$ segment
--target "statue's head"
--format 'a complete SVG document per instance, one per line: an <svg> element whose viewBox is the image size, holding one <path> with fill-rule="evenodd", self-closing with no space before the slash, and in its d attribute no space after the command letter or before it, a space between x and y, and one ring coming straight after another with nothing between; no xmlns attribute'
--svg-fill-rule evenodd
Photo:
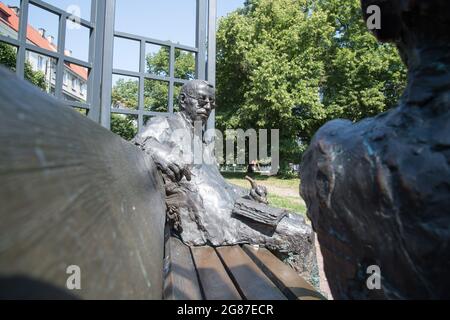
<svg viewBox="0 0 450 320"><path fill-rule="evenodd" d="M191 80L182 87L179 98L180 109L188 118L194 122L196 121L200 121L204 124L206 123L211 113L215 108L215 90L213 86L206 81L202 80Z"/></svg>
<svg viewBox="0 0 450 320"><path fill-rule="evenodd" d="M361 4L364 16L367 21L372 15L372 10L367 11L370 6L376 6L380 9L381 23L381 29L377 30L372 30L375 35L380 41L389 42L393 42L397 44L401 53L406 60L413 59L419 49L427 47L446 47L450 41L450 7L450 0L361 0Z"/></svg>

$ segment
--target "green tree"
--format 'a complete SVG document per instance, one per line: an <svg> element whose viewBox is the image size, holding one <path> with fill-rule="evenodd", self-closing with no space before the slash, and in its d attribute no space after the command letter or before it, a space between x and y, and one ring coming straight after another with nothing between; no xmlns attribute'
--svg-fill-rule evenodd
<svg viewBox="0 0 450 320"><path fill-rule="evenodd" d="M120 136L126 140L130 140L134 138L136 136L137 132L137 126L136 119L130 116L119 114L113 114L112 113L110 127L111 125L111 131Z"/></svg>
<svg viewBox="0 0 450 320"><path fill-rule="evenodd" d="M144 89L145 105L149 111L160 112L168 112L168 105L169 87L167 82L148 79L145 83ZM175 49L175 55L174 76L179 79L190 80L195 78L195 57L193 53ZM162 47L158 52L147 55L146 59L148 72L155 75L164 76L169 76L169 47ZM177 105L176 101L179 93L179 86L176 86L174 92L174 106L176 110Z"/></svg>
<svg viewBox="0 0 450 320"><path fill-rule="evenodd" d="M326 81L323 88L323 103L327 106L328 118L343 117L355 121L375 115L395 106L406 83L406 70L394 45L386 44L381 44L369 33L361 16L360 2L356 0L351 0L344 6L341 1L333 0L320 0L319 5L327 14L329 24L333 26L335 35L327 56L326 73Z"/></svg>
<svg viewBox="0 0 450 320"><path fill-rule="evenodd" d="M146 79L144 85L144 105L146 111L161 112L168 112L169 85L168 82L150 79ZM128 80L120 79L114 86L112 96L113 105L127 108L134 109L138 106L138 92L139 84L138 80ZM193 53L175 49L175 64L174 68L175 78L189 80L195 78L195 57ZM169 49L163 46L158 52L147 55L146 59L147 71L148 73L159 76L169 76ZM175 101L179 92L179 86L175 86L174 101Z"/></svg>
<svg viewBox="0 0 450 320"><path fill-rule="evenodd" d="M317 127L317 122L326 118L326 112L319 95L326 74L325 57L331 42L332 27L327 23L327 15L321 10L312 10L310 1L302 0L262 0L258 1L247 1L244 10L239 10L220 21L217 39L218 46L217 67L218 116L217 123L222 130L229 128L280 129L280 157L284 165L290 162L297 162L302 151L299 139L304 136L310 137ZM292 108L300 105L304 113L300 116L295 116L292 112Z"/></svg>
<svg viewBox="0 0 450 320"><path fill-rule="evenodd" d="M114 85L112 92L112 103L113 107L118 108L136 109L138 105L138 96L139 80L125 80L124 78L120 78Z"/></svg>
<svg viewBox="0 0 450 320"><path fill-rule="evenodd" d="M221 129L234 128L258 128L280 129L280 155L282 163L298 162L302 152L317 129L328 120L338 117L345 117L355 121L386 110L394 105L405 83L405 71L394 46L379 44L367 31L362 19L359 0L348 0L343 3L337 0L248 0L243 8L220 20L217 37L218 51L217 61L218 125ZM293 114L292 107L297 107L297 113Z"/></svg>
<svg viewBox="0 0 450 320"><path fill-rule="evenodd" d="M144 110L154 112L168 112L169 96L169 82L150 79L145 79L144 86ZM114 107L121 108L136 109L138 105L139 80L126 80L122 78L117 81L114 85L112 93L112 103ZM174 73L176 78L187 80L195 78L195 57L193 53L175 49L175 58ZM169 47L162 47L158 52L147 54L146 61L147 73L160 76L169 76ZM129 140L137 133L134 124L135 119L130 116L112 117L111 127L114 132ZM181 87L179 84L174 86L174 102L175 110L177 110L177 100Z"/></svg>
<svg viewBox="0 0 450 320"><path fill-rule="evenodd" d="M14 72L16 69L16 63L17 49L14 47L3 42L0 42L0 63ZM33 84L37 86L43 90L47 90L47 85L45 79L45 74L40 71L34 71L30 63L26 61L25 66L25 70L24 77Z"/></svg>

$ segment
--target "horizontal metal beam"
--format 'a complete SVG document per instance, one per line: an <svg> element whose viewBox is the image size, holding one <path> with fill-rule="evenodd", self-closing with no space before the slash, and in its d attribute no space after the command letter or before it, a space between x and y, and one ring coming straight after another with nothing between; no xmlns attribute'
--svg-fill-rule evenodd
<svg viewBox="0 0 450 320"><path fill-rule="evenodd" d="M56 59L60 59L65 61L71 63L90 69L92 69L92 63L81 60L71 57L65 55L59 52L56 52L41 48L31 44L27 43L25 46L26 50L31 51L45 55Z"/></svg>
<svg viewBox="0 0 450 320"><path fill-rule="evenodd" d="M169 116L172 114L168 112L160 112L142 111L129 109L111 108L111 113L115 114L134 115L138 116L141 114L144 116L161 116L161 115L165 116Z"/></svg>
<svg viewBox="0 0 450 320"><path fill-rule="evenodd" d="M117 32L117 30L114 34L115 37L123 38L125 39L137 41L144 41L147 43L159 45L168 47L173 46L177 49L188 51L193 53L197 53L198 52L198 48L183 45L171 42L172 41L163 41L151 38L139 36L127 33L121 32Z"/></svg>
<svg viewBox="0 0 450 320"><path fill-rule="evenodd" d="M147 79L162 81L167 82L173 81L175 83L184 84L190 81L185 79L183 79L166 77L162 76L159 76L147 73L143 73L132 71L125 70L121 69L113 69L112 73L114 74L112 75L119 75L132 77L139 78L143 77Z"/></svg>
<svg viewBox="0 0 450 320"><path fill-rule="evenodd" d="M17 40L10 37L4 36L5 35L0 35L0 41L4 42L13 46L18 47L20 45L20 41Z"/></svg>
<svg viewBox="0 0 450 320"><path fill-rule="evenodd" d="M113 74L121 75L126 76L140 78L141 76L149 79L162 81L166 82L170 82L170 78L168 77L153 75L148 73L144 73L132 71L125 70L119 69L113 69Z"/></svg>
<svg viewBox="0 0 450 320"><path fill-rule="evenodd" d="M66 18L66 19L70 17L72 21L73 20L74 20L78 22L83 26L91 29L95 28L93 23L82 18L74 15L64 10L59 8L40 0L29 0L29 3L34 5L40 8L48 11L59 16Z"/></svg>

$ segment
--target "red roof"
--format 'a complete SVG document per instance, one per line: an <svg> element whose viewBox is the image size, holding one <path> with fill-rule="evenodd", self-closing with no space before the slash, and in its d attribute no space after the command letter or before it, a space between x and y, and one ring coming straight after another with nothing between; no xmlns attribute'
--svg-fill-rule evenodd
<svg viewBox="0 0 450 320"><path fill-rule="evenodd" d="M27 27L27 38L30 42L39 47L50 51L57 52L57 48L40 34L36 29L29 25ZM19 18L13 10L4 4L5 3L0 2L0 10L7 16L6 20L0 16L0 21L8 26L15 31L18 32L19 28ZM88 77L88 73L86 68L70 63L66 62L67 67L86 81Z"/></svg>

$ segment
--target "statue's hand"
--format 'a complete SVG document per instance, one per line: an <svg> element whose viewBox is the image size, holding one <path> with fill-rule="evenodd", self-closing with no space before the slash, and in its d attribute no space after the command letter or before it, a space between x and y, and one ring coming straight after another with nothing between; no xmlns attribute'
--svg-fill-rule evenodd
<svg viewBox="0 0 450 320"><path fill-rule="evenodd" d="M156 154L151 156L152 157L157 166L159 170L173 182L177 182L181 181L186 176L187 181L191 181L191 177L192 175L190 170L187 165L180 165L174 162L167 160Z"/></svg>

